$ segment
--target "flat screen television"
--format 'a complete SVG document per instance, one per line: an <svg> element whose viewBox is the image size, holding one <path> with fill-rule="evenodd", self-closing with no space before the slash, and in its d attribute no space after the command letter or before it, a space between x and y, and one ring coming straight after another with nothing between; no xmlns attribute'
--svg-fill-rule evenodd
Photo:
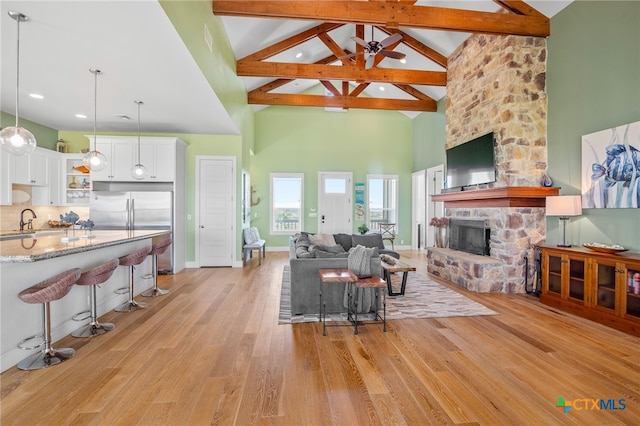
<svg viewBox="0 0 640 426"><path fill-rule="evenodd" d="M446 150L446 188L449 189L457 188L462 189L465 187L495 182L496 178L495 161L494 134L492 132Z"/></svg>

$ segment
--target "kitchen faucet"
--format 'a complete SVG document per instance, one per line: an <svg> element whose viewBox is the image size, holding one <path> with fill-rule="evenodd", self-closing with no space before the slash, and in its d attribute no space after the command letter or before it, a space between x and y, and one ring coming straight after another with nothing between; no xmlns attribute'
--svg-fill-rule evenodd
<svg viewBox="0 0 640 426"><path fill-rule="evenodd" d="M27 221L27 229L29 230L33 229L32 220L36 218L37 218L37 216L33 210L29 208L25 208L27 209L22 210L20 217L20 224L19 222L20 227L20 231L23 231L24 229L25 224L24 219L24 213L27 211L31 212L31 213L33 217Z"/></svg>

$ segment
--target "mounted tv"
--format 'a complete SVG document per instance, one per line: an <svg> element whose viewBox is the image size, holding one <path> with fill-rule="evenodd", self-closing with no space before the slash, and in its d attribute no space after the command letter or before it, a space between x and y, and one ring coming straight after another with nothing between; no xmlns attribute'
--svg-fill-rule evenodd
<svg viewBox="0 0 640 426"><path fill-rule="evenodd" d="M454 189L463 190L467 187L495 182L496 178L495 163L494 136L492 132L446 150L446 189Z"/></svg>

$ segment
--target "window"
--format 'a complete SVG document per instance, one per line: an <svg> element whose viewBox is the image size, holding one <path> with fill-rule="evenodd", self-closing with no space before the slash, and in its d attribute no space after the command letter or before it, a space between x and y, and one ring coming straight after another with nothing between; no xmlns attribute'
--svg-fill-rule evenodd
<svg viewBox="0 0 640 426"><path fill-rule="evenodd" d="M370 231L379 232L379 223L397 223L397 205L398 175L367 175L367 221Z"/></svg>
<svg viewBox="0 0 640 426"><path fill-rule="evenodd" d="M301 231L303 227L303 174L293 173L271 173L271 207L270 230L271 234L290 234Z"/></svg>

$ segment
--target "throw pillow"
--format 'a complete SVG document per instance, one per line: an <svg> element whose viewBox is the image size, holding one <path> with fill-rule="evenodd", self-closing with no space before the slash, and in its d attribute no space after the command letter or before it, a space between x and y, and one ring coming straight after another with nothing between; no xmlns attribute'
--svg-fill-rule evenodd
<svg viewBox="0 0 640 426"><path fill-rule="evenodd" d="M374 233L370 234L361 235L353 234L352 237L352 242L353 246L361 245L368 248L375 247L379 249L385 249L381 234Z"/></svg>
<svg viewBox="0 0 640 426"><path fill-rule="evenodd" d="M296 257L299 258L311 258L315 257L314 253L309 251L308 248L309 247L301 246L300 247L296 247Z"/></svg>
<svg viewBox="0 0 640 426"><path fill-rule="evenodd" d="M380 256L379 256L382 261L390 265L394 265L397 263L397 259L389 255L385 254L380 254Z"/></svg>
<svg viewBox="0 0 640 426"><path fill-rule="evenodd" d="M351 235L342 233L338 233L340 234L334 234L333 236L335 240L335 242L343 247L345 251L349 251L352 247L352 239Z"/></svg>
<svg viewBox="0 0 640 426"><path fill-rule="evenodd" d="M329 234L317 234L315 235L310 235L309 237L309 241L310 239L312 245L319 245L332 246L336 245L335 239L334 239L333 235Z"/></svg>

